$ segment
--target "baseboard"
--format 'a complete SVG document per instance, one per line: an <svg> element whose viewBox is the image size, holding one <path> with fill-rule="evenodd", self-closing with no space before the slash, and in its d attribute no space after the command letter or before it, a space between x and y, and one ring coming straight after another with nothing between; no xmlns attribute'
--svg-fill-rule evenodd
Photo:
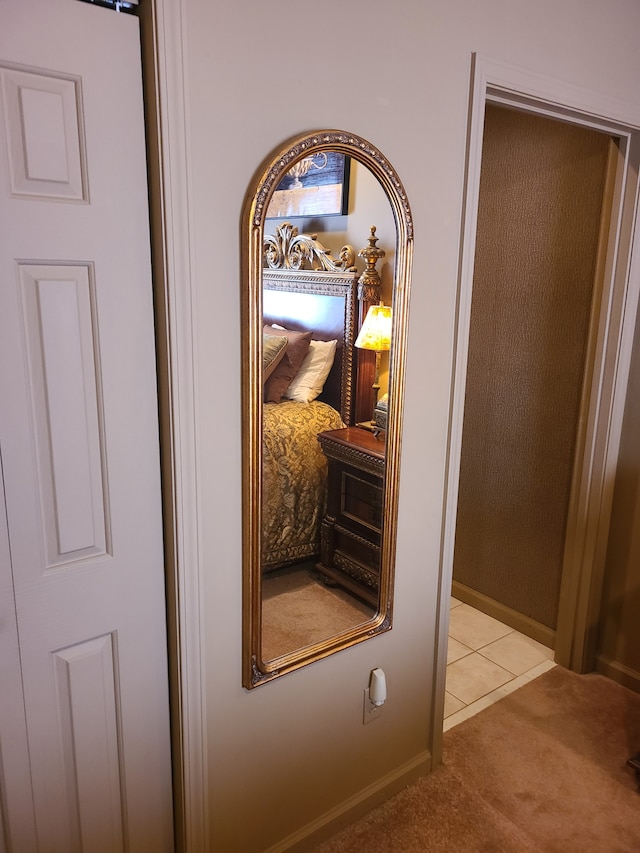
<svg viewBox="0 0 640 853"><path fill-rule="evenodd" d="M264 853L301 853L308 851L370 811L431 770L431 754L426 751L365 788L270 848Z"/></svg>
<svg viewBox="0 0 640 853"><path fill-rule="evenodd" d="M601 674L637 693L640 693L640 673L632 669L617 661L611 659L604 655L598 655L596 662L596 671Z"/></svg>
<svg viewBox="0 0 640 853"><path fill-rule="evenodd" d="M510 608L505 605L454 580L452 584L452 593L453 597L502 622L510 627L550 648L555 650L556 638L556 631Z"/></svg>

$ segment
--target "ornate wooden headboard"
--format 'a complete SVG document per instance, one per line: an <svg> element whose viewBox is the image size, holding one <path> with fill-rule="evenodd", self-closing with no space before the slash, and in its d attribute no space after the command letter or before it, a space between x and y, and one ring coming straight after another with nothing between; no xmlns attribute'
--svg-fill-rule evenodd
<svg viewBox="0 0 640 853"><path fill-rule="evenodd" d="M353 248L344 246L337 260L319 243L314 235L299 235L297 228L288 222L278 227L275 235L265 235L264 242L265 269L263 273L263 317L266 324L278 323L291 330L312 331L316 340L337 340L336 357L320 399L330 404L340 412L345 423L352 424L355 416L354 385L355 369L354 346L357 318L357 286L358 276Z"/></svg>
<svg viewBox="0 0 640 853"><path fill-rule="evenodd" d="M316 340L337 340L336 358L320 398L341 412L344 423L351 425L363 417L361 412L372 412L368 397L372 381L366 377L358 379L358 371L363 372L365 353L359 353L360 361L356 357L354 344L361 319L369 304L379 300L379 292L367 277L375 267L366 256L367 249L360 252L369 265L362 276L357 272L354 249L348 245L343 246L337 259L318 241L316 235L298 235L298 228L286 222L277 228L275 235L264 235L263 318L266 324L279 324L291 330L313 331ZM369 241L375 240L375 228Z"/></svg>

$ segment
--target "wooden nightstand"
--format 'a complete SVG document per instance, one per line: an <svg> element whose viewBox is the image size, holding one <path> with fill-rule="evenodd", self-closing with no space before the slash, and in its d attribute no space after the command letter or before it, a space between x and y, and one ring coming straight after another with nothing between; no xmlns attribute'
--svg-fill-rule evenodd
<svg viewBox="0 0 640 853"><path fill-rule="evenodd" d="M373 605L378 605L382 522L383 516L383 494L386 443L383 436L377 438L372 432L356 427L347 428L319 433L318 439L328 462L328 488L327 513L321 525L320 561L316 567L327 579L348 589Z"/></svg>

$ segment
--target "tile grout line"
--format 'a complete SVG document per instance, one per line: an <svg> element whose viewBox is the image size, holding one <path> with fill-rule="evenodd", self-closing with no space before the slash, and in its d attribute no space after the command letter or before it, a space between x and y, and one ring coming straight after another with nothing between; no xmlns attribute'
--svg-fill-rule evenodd
<svg viewBox="0 0 640 853"><path fill-rule="evenodd" d="M446 694L463 706L445 717L443 729L445 731L477 713L525 684L531 680L554 666L553 660L546 659L535 665L525 672L518 675L502 664L482 653L491 645L513 635L526 637L514 629L504 625L506 630L504 634L474 648L450 634L449 639L455 641L467 651L447 664L447 670L452 664L465 659L474 654L478 654L482 659L504 671L510 678L504 683L467 703L445 687ZM463 602L456 601L452 606L452 611Z"/></svg>
<svg viewBox="0 0 640 853"><path fill-rule="evenodd" d="M472 702L445 718L442 731L446 731L488 707L550 669L556 666L555 661L547 660L521 675L516 677Z"/></svg>

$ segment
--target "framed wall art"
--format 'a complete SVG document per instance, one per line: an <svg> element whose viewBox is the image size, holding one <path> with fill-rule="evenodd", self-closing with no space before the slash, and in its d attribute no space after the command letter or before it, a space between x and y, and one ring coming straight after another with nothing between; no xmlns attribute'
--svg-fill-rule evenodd
<svg viewBox="0 0 640 853"><path fill-rule="evenodd" d="M286 174L275 189L266 214L268 219L344 215L348 210L349 168L350 158L343 154L333 151L321 151L298 160Z"/></svg>

